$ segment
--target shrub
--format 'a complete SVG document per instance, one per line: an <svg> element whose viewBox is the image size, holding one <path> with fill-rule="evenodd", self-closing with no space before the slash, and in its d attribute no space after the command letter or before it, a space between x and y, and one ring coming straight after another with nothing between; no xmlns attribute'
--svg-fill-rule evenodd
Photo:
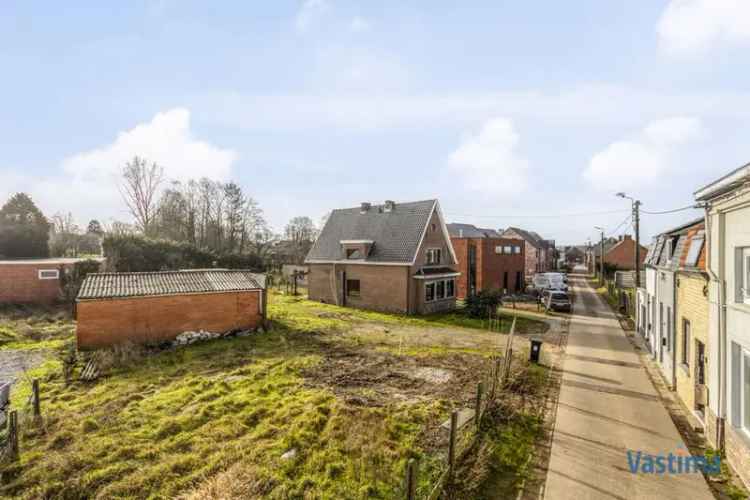
<svg viewBox="0 0 750 500"><path fill-rule="evenodd" d="M495 311L502 302L501 298L502 294L500 290L482 290L477 294L467 297L465 301L465 311L469 316L477 318L486 317L489 311Z"/></svg>
<svg viewBox="0 0 750 500"><path fill-rule="evenodd" d="M264 266L263 260L258 255L229 253L221 254L205 249L201 249L190 243L148 238L140 235L130 234L105 236L102 244L109 271L124 272L141 272L218 267L224 268L262 270Z"/></svg>

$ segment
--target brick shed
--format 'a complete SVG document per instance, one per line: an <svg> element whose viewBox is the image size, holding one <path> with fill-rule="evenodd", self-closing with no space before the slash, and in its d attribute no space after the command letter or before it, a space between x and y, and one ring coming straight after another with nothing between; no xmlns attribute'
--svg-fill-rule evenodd
<svg viewBox="0 0 750 500"><path fill-rule="evenodd" d="M60 272L72 268L76 262L86 259L68 258L42 258L40 259L6 260L0 260L0 303L51 303L59 300L61 293L61 287ZM95 259L101 261L104 259Z"/></svg>
<svg viewBox="0 0 750 500"><path fill-rule="evenodd" d="M216 332L255 328L262 325L266 316L266 304L265 275L243 270L221 270L211 269L138 273L112 273L92 274L87 276L76 299L77 339L79 349L101 348L125 342L141 343L167 341L186 331L202 330Z"/></svg>

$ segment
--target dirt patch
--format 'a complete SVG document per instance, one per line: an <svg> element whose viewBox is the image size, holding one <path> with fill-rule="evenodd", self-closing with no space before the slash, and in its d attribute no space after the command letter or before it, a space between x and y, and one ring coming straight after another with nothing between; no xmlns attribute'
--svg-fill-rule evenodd
<svg viewBox="0 0 750 500"><path fill-rule="evenodd" d="M328 345L321 363L314 368L306 370L303 374L311 386L328 388L349 404L357 406L384 406L391 403L412 402L440 399L461 401L470 399L478 381L488 368L488 359L479 355L463 353L452 353L422 357L402 356L365 347L355 348Z"/></svg>

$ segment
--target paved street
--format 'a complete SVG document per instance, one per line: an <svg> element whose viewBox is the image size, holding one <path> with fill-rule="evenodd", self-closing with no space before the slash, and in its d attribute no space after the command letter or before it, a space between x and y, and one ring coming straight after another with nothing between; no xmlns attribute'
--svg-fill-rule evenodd
<svg viewBox="0 0 750 500"><path fill-rule="evenodd" d="M571 280L575 294L574 313L571 319L563 376L544 497L549 500L599 498L630 499L654 498L665 499L697 499L713 497L701 474L633 474L630 470L627 451L666 455L671 452L686 456L687 450L630 343L609 308L581 277Z"/></svg>

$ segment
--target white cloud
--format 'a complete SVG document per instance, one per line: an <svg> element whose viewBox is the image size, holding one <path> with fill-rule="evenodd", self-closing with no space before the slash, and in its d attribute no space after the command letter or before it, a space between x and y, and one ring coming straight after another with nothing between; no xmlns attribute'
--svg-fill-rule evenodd
<svg viewBox="0 0 750 500"><path fill-rule="evenodd" d="M371 23L366 19L360 16L356 16L349 22L349 29L351 32L358 33L369 31L371 27Z"/></svg>
<svg viewBox="0 0 750 500"><path fill-rule="evenodd" d="M449 157L450 169L467 188L488 194L516 194L523 191L527 186L528 161L517 154L516 150L519 139L511 121L505 118L494 118L487 121L478 133L469 135L463 139L461 144Z"/></svg>
<svg viewBox="0 0 750 500"><path fill-rule="evenodd" d="M623 140L614 142L593 156L583 174L584 179L597 189L615 191L626 190L636 186L648 186L663 177L672 167L677 147L703 137L706 132L700 120L690 117L676 117L655 121L647 125L636 140Z"/></svg>
<svg viewBox="0 0 750 500"><path fill-rule="evenodd" d="M671 0L660 18L657 28L661 49L668 53L688 55L703 53L714 46L723 43L750 43L750 3L746 0Z"/></svg>
<svg viewBox="0 0 750 500"><path fill-rule="evenodd" d="M327 0L305 0L302 4L295 18L295 28L298 33L304 33L323 17L326 12L330 9L330 5Z"/></svg>
<svg viewBox="0 0 750 500"><path fill-rule="evenodd" d="M17 189L28 190L47 215L60 211L70 211L83 222L89 218L107 219L111 217L128 218L117 187L120 172L125 163L137 155L163 166L167 180L181 180L204 177L225 181L229 176L237 154L233 151L222 149L194 138L190 130L190 112L182 107L155 114L151 121L139 124L133 128L119 133L113 142L104 146L70 156L62 161L60 175L45 179L17 178L13 181Z"/></svg>

